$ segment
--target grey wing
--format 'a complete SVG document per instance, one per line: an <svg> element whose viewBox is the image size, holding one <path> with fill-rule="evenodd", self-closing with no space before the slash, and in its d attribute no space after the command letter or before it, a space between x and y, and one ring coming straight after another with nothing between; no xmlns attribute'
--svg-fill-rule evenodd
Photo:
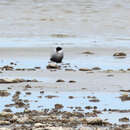
<svg viewBox="0 0 130 130"><path fill-rule="evenodd" d="M50 60L56 62L61 62L63 58L64 54L63 56L63 53L54 53L53 55L52 53Z"/></svg>

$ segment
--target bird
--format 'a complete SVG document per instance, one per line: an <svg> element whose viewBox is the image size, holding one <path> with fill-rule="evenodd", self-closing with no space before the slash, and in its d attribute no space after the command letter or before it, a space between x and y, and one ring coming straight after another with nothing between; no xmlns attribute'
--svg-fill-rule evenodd
<svg viewBox="0 0 130 130"><path fill-rule="evenodd" d="M63 59L64 55L62 47L56 47L56 48L55 52L51 55L50 61L58 63L61 63Z"/></svg>

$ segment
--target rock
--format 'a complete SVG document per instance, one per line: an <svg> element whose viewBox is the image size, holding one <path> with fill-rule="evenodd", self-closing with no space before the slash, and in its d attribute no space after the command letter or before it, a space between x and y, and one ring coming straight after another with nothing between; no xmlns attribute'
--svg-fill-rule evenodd
<svg viewBox="0 0 130 130"><path fill-rule="evenodd" d="M11 122L7 121L0 120L0 125L10 125L10 123Z"/></svg>
<svg viewBox="0 0 130 130"><path fill-rule="evenodd" d="M82 53L85 54L91 55L95 53L89 51L85 51L85 52Z"/></svg>
<svg viewBox="0 0 130 130"><path fill-rule="evenodd" d="M5 96L9 96L11 94L9 93L5 90L0 90L0 96L3 96L1 97Z"/></svg>
<svg viewBox="0 0 130 130"><path fill-rule="evenodd" d="M130 90L121 90L119 91L126 92L130 92Z"/></svg>
<svg viewBox="0 0 130 130"><path fill-rule="evenodd" d="M16 108L21 108L26 106L26 105L23 101L19 99L20 100L15 101Z"/></svg>
<svg viewBox="0 0 130 130"><path fill-rule="evenodd" d="M12 112L12 110L10 109L5 109L2 111L7 112Z"/></svg>
<svg viewBox="0 0 130 130"><path fill-rule="evenodd" d="M80 130L93 130L90 128L82 127L80 128L78 129ZM96 130L97 130L97 129L96 128Z"/></svg>
<svg viewBox="0 0 130 130"><path fill-rule="evenodd" d="M61 104L55 104L55 109L62 109L64 106Z"/></svg>
<svg viewBox="0 0 130 130"><path fill-rule="evenodd" d="M10 112L0 112L0 117L13 117L14 114Z"/></svg>
<svg viewBox="0 0 130 130"><path fill-rule="evenodd" d="M119 97L121 100L122 101L126 101L130 100L130 96L128 94L124 94Z"/></svg>
<svg viewBox="0 0 130 130"><path fill-rule="evenodd" d="M11 120L12 122L13 120L13 122L18 120L19 118L15 115L14 114Z"/></svg>
<svg viewBox="0 0 130 130"><path fill-rule="evenodd" d="M122 52L117 52L112 55L115 57L120 58L124 58L128 55L126 53Z"/></svg>
<svg viewBox="0 0 130 130"><path fill-rule="evenodd" d="M94 125L102 125L103 124L103 120L101 118L95 117L97 118L90 118L86 119L87 123L87 124Z"/></svg>
<svg viewBox="0 0 130 130"><path fill-rule="evenodd" d="M16 63L12 62L10 62L10 65L18 65Z"/></svg>
<svg viewBox="0 0 130 130"><path fill-rule="evenodd" d="M24 80L22 79L10 79L6 78L4 79L0 79L0 83L15 83L24 82Z"/></svg>
<svg viewBox="0 0 130 130"><path fill-rule="evenodd" d="M92 102L99 102L101 100L97 99L92 99L88 101Z"/></svg>
<svg viewBox="0 0 130 130"><path fill-rule="evenodd" d="M35 123L34 126L35 128L44 127L44 124L40 123Z"/></svg>
<svg viewBox="0 0 130 130"><path fill-rule="evenodd" d="M107 77L113 77L115 75L112 74L108 74Z"/></svg>
<svg viewBox="0 0 130 130"><path fill-rule="evenodd" d="M36 69L41 69L41 67L33 67Z"/></svg>
<svg viewBox="0 0 130 130"><path fill-rule="evenodd" d="M109 73L115 72L113 70L109 69L104 72Z"/></svg>
<svg viewBox="0 0 130 130"><path fill-rule="evenodd" d="M28 84L24 87L27 88L33 88Z"/></svg>
<svg viewBox="0 0 130 130"><path fill-rule="evenodd" d="M54 37L61 38L74 37L76 37L74 35L62 34L53 34L50 36Z"/></svg>
<svg viewBox="0 0 130 130"><path fill-rule="evenodd" d="M17 122L20 124L24 124L28 122L29 118L25 115L22 117L17 119Z"/></svg>
<svg viewBox="0 0 130 130"><path fill-rule="evenodd" d="M119 121L122 122L129 122L129 118L125 117L124 118L120 118Z"/></svg>
<svg viewBox="0 0 130 130"><path fill-rule="evenodd" d="M4 79L0 79L0 83L15 83L28 82L38 82L38 81L34 79L35 80L27 80L21 79L15 78L17 79L10 79L6 78Z"/></svg>
<svg viewBox="0 0 130 130"><path fill-rule="evenodd" d="M74 98L74 96L70 96L67 98L72 99Z"/></svg>
<svg viewBox="0 0 130 130"><path fill-rule="evenodd" d="M60 65L59 67L56 63L50 63L47 65L47 69L60 69Z"/></svg>
<svg viewBox="0 0 130 130"><path fill-rule="evenodd" d="M43 128L34 128L36 127L32 128L32 130L51 130L49 129L44 128L46 129Z"/></svg>
<svg viewBox="0 0 130 130"><path fill-rule="evenodd" d="M86 106L85 109L92 109L94 107L88 106Z"/></svg>
<svg viewBox="0 0 130 130"><path fill-rule="evenodd" d="M72 80L70 80L69 83L76 83L76 81Z"/></svg>
<svg viewBox="0 0 130 130"><path fill-rule="evenodd" d="M92 70L101 70L101 68L99 67L93 67Z"/></svg>
<svg viewBox="0 0 130 130"><path fill-rule="evenodd" d="M121 130L123 129L119 127L115 127L114 130ZM126 130L126 129L125 128L125 130Z"/></svg>
<svg viewBox="0 0 130 130"><path fill-rule="evenodd" d="M91 69L85 68L80 68L79 71L93 71Z"/></svg>
<svg viewBox="0 0 130 130"><path fill-rule="evenodd" d="M8 66L4 66L3 65L2 70L13 70L13 68L14 67L10 66L6 65Z"/></svg>
<svg viewBox="0 0 130 130"><path fill-rule="evenodd" d="M24 94L28 95L31 95L31 92L27 92Z"/></svg>
<svg viewBox="0 0 130 130"><path fill-rule="evenodd" d="M0 127L0 130L12 130L9 128L2 127L1 129Z"/></svg>
<svg viewBox="0 0 130 130"><path fill-rule="evenodd" d="M44 129L49 130L75 130L73 128L65 127L47 127Z"/></svg>
<svg viewBox="0 0 130 130"><path fill-rule="evenodd" d="M46 97L46 98L50 99L58 97L59 96L48 95L44 97Z"/></svg>
<svg viewBox="0 0 130 130"><path fill-rule="evenodd" d="M59 79L55 82L66 82L64 80L60 79Z"/></svg>
<svg viewBox="0 0 130 130"><path fill-rule="evenodd" d="M126 71L124 69L120 69L119 72L125 73Z"/></svg>
<svg viewBox="0 0 130 130"><path fill-rule="evenodd" d="M77 70L71 69L65 69L65 71L75 71Z"/></svg>
<svg viewBox="0 0 130 130"><path fill-rule="evenodd" d="M44 92L45 91L40 91L40 94L43 94Z"/></svg>

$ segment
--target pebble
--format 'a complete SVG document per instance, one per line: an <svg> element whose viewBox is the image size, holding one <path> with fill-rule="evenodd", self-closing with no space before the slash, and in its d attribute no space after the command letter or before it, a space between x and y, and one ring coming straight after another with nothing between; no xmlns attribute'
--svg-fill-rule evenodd
<svg viewBox="0 0 130 130"><path fill-rule="evenodd" d="M14 114L10 112L0 112L0 117L12 117Z"/></svg>
<svg viewBox="0 0 130 130"><path fill-rule="evenodd" d="M12 130L9 128L2 127L1 129L0 127L0 130Z"/></svg>
<svg viewBox="0 0 130 130"><path fill-rule="evenodd" d="M60 69L60 65L59 67L56 63L50 63L47 65L47 69Z"/></svg>
<svg viewBox="0 0 130 130"><path fill-rule="evenodd" d="M40 123L35 123L34 126L35 128L44 127L44 124Z"/></svg>
<svg viewBox="0 0 130 130"><path fill-rule="evenodd" d="M10 125L10 123L11 122L7 121L0 120L0 125Z"/></svg>
<svg viewBox="0 0 130 130"><path fill-rule="evenodd" d="M113 54L114 57L123 58L124 58L128 55L126 53L122 52L117 52Z"/></svg>
<svg viewBox="0 0 130 130"><path fill-rule="evenodd" d="M79 71L93 71L91 69L85 68L80 68Z"/></svg>
<svg viewBox="0 0 130 130"><path fill-rule="evenodd" d="M1 97L5 96L9 96L11 94L5 90L0 90L0 96L3 96Z"/></svg>

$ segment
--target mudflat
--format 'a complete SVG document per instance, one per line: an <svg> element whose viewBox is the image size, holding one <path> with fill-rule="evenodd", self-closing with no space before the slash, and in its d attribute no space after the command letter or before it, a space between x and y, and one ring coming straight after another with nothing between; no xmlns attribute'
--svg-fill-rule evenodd
<svg viewBox="0 0 130 130"><path fill-rule="evenodd" d="M129 49L123 48L84 48L80 47L70 48L68 47L64 48L65 53L65 57L63 63L55 65L59 67L48 68L50 54L53 48L46 48L2 48L0 49L2 57L1 58L0 89L1 109L0 117L2 118L1 125L1 129L5 128L8 129L82 129L86 129L94 130L98 128L102 130L107 129L125 129L129 128L129 115L128 115L130 111L129 106L130 105L129 100L130 100L129 93L129 80L130 72L128 58L129 60ZM113 54L117 52L121 52L125 53L124 57L115 57ZM98 59L98 57L108 57L108 59L104 58L106 62L101 60L94 62L94 59ZM15 126L12 124L17 124L20 126ZM110 58L113 62L109 63ZM102 66L99 65L98 62L102 64ZM88 66L89 62L92 66ZM119 66L116 68L117 64Z"/></svg>

